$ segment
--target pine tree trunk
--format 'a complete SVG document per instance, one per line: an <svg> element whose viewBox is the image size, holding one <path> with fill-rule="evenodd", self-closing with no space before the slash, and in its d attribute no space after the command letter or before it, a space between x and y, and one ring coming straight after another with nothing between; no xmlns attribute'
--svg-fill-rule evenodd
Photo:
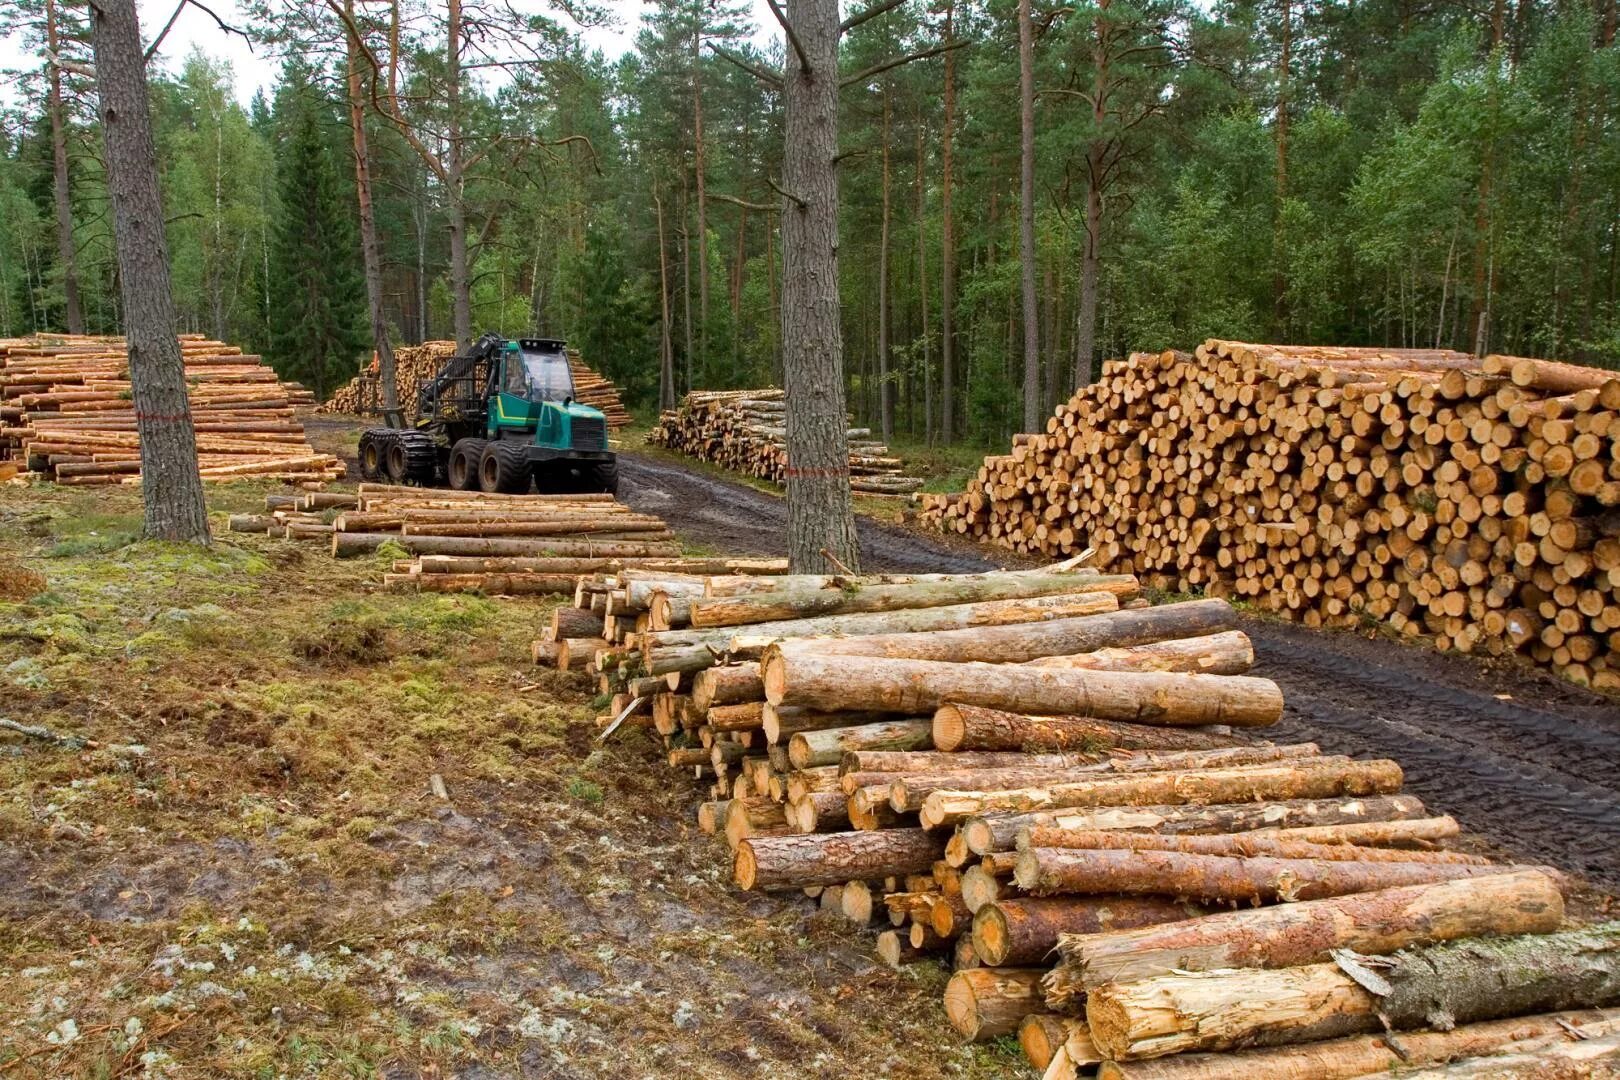
<svg viewBox="0 0 1620 1080"><path fill-rule="evenodd" d="M839 11L837 0L797 0L791 19L807 57L802 65L791 51L784 75L785 137L782 184L787 193L782 214L784 257L782 324L786 402L788 549L790 565L795 573L859 569L859 547L849 489L847 422L839 301L837 148Z"/></svg>
<svg viewBox="0 0 1620 1080"><path fill-rule="evenodd" d="M135 0L106 0L91 10L93 46L127 342L133 401L140 441L145 535L153 539L208 544L210 536L180 347L177 337L148 91Z"/></svg>
<svg viewBox="0 0 1620 1080"><path fill-rule="evenodd" d="M941 363L940 442L947 444L953 442L955 394L954 300L956 271L956 258L952 209L953 163L952 145L955 107L955 50L944 53L944 83L942 142L942 238ZM947 47L953 43L954 2L946 0L944 43Z"/></svg>
<svg viewBox="0 0 1620 1080"><path fill-rule="evenodd" d="M446 198L450 243L450 282L453 301L454 332L458 350L466 350L473 341L471 316L469 264L461 120L460 116L462 9L461 0L447 0L447 57L446 80L447 129L446 166Z"/></svg>
<svg viewBox="0 0 1620 1080"><path fill-rule="evenodd" d="M53 160L53 188L58 259L63 271L64 315L68 334L84 334L85 328L80 297L73 229L66 137L66 120L62 97L61 67L54 58L60 56L60 49L54 0L46 0L45 9L47 50L53 59L48 61L49 83L47 108L51 129Z"/></svg>
<svg viewBox="0 0 1620 1080"><path fill-rule="evenodd" d="M1018 0L1021 126L1020 179L1020 247L1023 317L1024 383L1023 432L1039 432L1043 413L1040 372L1039 311L1036 287L1036 269L1034 157L1035 151L1033 31L1030 0Z"/></svg>
<svg viewBox="0 0 1620 1080"><path fill-rule="evenodd" d="M890 146L891 112L889 84L885 80L882 92L883 111L882 128L882 176L881 189L882 205L879 259L879 318L878 367L880 424L883 442L892 442L894 423L893 391L890 383L891 317L889 248L891 217L891 177Z"/></svg>
<svg viewBox="0 0 1620 1080"><path fill-rule="evenodd" d="M707 323L710 294L707 237L706 204L706 161L702 97L701 56L703 4L695 5L698 15L693 37L692 58L693 132L697 238L696 247L699 277L698 347L705 364L709 363L708 350Z"/></svg>
<svg viewBox="0 0 1620 1080"><path fill-rule="evenodd" d="M355 170L360 233L370 321L382 398L381 405L385 412L399 408L395 359L389 338L383 299L382 276L373 202L369 146L365 125L365 105L361 77L361 58L358 46L352 34L346 32L347 52L347 93ZM353 0L345 0L345 9L349 19L353 20Z"/></svg>
<svg viewBox="0 0 1620 1080"><path fill-rule="evenodd" d="M675 408L676 402L669 294L667 250L662 200L655 193L654 198L656 208L659 246L660 296L660 358L659 409L663 411Z"/></svg>
<svg viewBox="0 0 1620 1080"><path fill-rule="evenodd" d="M917 116L915 182L917 243L917 286L919 301L922 376L924 392L924 440L927 445L933 445L935 434L934 386L929 331L929 318L927 256L927 227L925 182L924 178L926 161L923 118L920 107Z"/></svg>

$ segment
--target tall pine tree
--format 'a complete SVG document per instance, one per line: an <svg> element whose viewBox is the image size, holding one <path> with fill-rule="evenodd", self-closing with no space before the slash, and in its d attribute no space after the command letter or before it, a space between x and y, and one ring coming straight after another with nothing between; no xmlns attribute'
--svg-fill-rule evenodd
<svg viewBox="0 0 1620 1080"><path fill-rule="evenodd" d="M276 155L279 208L269 255L269 359L280 375L306 383L320 399L353 375L370 340L359 244L339 170L322 119L332 108L321 96L307 67L289 63L278 102L283 111Z"/></svg>

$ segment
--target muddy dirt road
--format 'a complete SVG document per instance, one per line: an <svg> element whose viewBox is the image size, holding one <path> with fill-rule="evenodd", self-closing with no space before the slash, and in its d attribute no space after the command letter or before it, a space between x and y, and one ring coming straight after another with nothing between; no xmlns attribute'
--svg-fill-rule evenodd
<svg viewBox="0 0 1620 1080"><path fill-rule="evenodd" d="M1451 813L1508 859L1549 863L1581 875L1608 891L1620 891L1620 709L1603 698L1518 666L1491 668L1468 658L1437 654L1424 648L1254 619L1247 626L1262 662L1256 672L1279 683L1289 704L1277 738L1318 741L1327 752L1393 758L1406 770L1408 788L1438 811ZM660 459L630 454L621 456L622 498L636 508L659 514L685 537L727 551L779 555L785 551L785 506L782 500ZM862 520L863 562L868 569L963 572L996 565L997 551L950 544Z"/></svg>

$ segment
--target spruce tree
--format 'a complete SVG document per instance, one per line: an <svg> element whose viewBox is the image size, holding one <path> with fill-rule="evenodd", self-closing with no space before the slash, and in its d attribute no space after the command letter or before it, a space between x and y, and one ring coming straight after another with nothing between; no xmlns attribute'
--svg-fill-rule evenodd
<svg viewBox="0 0 1620 1080"><path fill-rule="evenodd" d="M338 166L321 122L329 107L310 81L307 69L288 66L286 92L278 96L285 111L276 156L279 203L269 256L270 360L280 375L306 383L320 399L353 375L370 340L360 252Z"/></svg>

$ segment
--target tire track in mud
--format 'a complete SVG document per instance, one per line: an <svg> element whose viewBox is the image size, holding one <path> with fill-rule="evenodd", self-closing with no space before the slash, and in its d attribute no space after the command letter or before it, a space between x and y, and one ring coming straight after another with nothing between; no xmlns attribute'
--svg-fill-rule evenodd
<svg viewBox="0 0 1620 1080"><path fill-rule="evenodd" d="M1258 622L1247 627L1261 661L1254 671L1279 683L1287 703L1284 720L1273 730L1280 739L1312 739L1326 751L1393 758L1403 766L1408 789L1518 860L1549 863L1577 872L1606 889L1620 889L1620 712L1602 699L1530 672L1497 673L1493 679L1475 663L1405 646Z"/></svg>
<svg viewBox="0 0 1620 1080"><path fill-rule="evenodd" d="M787 516L785 499L648 456L620 453L620 499L636 511L659 515L684 537L727 553L778 556L786 555ZM994 569L999 565L988 555L969 548L958 549L864 518L857 518L863 568L870 571L968 573Z"/></svg>

